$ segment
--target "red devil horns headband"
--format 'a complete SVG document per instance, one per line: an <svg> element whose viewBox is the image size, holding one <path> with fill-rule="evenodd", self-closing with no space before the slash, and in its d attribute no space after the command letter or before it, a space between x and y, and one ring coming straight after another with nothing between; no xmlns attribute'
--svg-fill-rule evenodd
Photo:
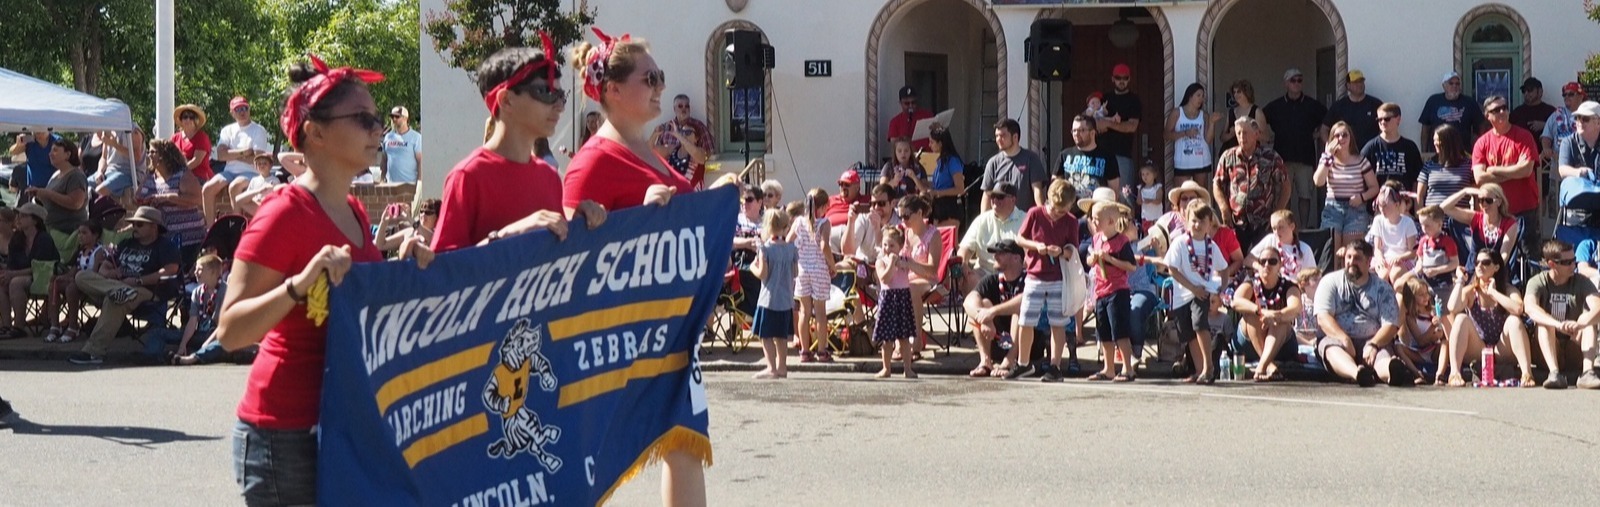
<svg viewBox="0 0 1600 507"><path fill-rule="evenodd" d="M593 31L600 41L598 50L592 51L586 63L586 77L584 87L585 95L596 102L600 102L603 81L608 69L608 63L618 42L625 42L630 40L630 34L625 34L618 38L612 38L594 26Z"/></svg>
<svg viewBox="0 0 1600 507"><path fill-rule="evenodd" d="M347 80L353 79L370 84L384 81L384 76L376 71L346 67L330 69L326 63L314 54L307 55L316 74L290 93L280 123L281 128L288 137L294 149L299 151L298 138L304 122L310 118L310 110L323 100L337 85Z"/></svg>
<svg viewBox="0 0 1600 507"><path fill-rule="evenodd" d="M547 87L554 87L558 80L556 74L557 70L554 45L548 33L542 31L537 33L540 38L545 58L538 60L532 60L523 64L516 73L490 90L484 97L485 104L489 110L492 118L498 116L498 109L501 96L509 90L518 86L530 79L534 72L541 68L545 69L545 77L547 81Z"/></svg>

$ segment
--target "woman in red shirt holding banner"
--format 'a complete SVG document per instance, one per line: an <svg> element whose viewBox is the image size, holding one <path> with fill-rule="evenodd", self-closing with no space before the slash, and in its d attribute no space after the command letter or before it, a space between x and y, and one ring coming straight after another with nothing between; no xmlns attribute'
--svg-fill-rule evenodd
<svg viewBox="0 0 1600 507"><path fill-rule="evenodd" d="M690 182L674 170L653 151L647 124L660 115L664 76L642 40L632 39L627 34L613 39L596 28L600 44L596 46L585 42L573 50L571 60L583 79L585 95L601 105L606 121L579 151L568 166L563 192L563 205L570 214L582 201L593 200L611 212L649 203L665 205L675 193L692 192ZM666 455L662 485L663 503L673 506L701 506L706 504L703 465L699 458L681 450Z"/></svg>
<svg viewBox="0 0 1600 507"><path fill-rule="evenodd" d="M353 262L381 262L384 258L374 245L365 209L350 193L353 178L378 159L385 129L367 85L383 80L377 72L345 67L330 69L313 55L310 68L303 65L289 71L293 83L280 124L294 149L303 153L308 170L293 183L277 190L265 200L243 234L237 249L217 332L220 342L228 351L261 344L237 412L233 451L236 475L247 505L307 505L316 503L317 426L323 376L326 329L308 317L307 295L341 282ZM414 237L401 246L402 258L413 256L424 266L433 254Z"/></svg>

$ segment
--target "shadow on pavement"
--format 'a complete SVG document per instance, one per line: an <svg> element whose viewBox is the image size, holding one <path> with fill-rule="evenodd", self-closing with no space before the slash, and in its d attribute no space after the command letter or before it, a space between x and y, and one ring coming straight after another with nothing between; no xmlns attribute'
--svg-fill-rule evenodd
<svg viewBox="0 0 1600 507"><path fill-rule="evenodd" d="M179 431L156 428L120 426L45 425L19 418L14 420L8 425L0 425L0 428L9 428L14 435L71 436L92 437L123 445L151 448L156 445L178 442L205 441L221 440L221 436L192 435Z"/></svg>

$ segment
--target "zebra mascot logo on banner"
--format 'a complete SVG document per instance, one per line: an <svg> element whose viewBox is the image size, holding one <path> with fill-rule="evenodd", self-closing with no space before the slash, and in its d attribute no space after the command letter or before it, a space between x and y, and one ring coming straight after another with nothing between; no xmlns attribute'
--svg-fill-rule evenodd
<svg viewBox="0 0 1600 507"><path fill-rule="evenodd" d="M534 457L552 474L562 467L562 460L544 449L547 444L553 444L559 440L562 430L556 426L543 424L538 414L525 403L531 382L536 379L540 390L547 392L556 392L557 381L548 358L542 354L543 328L531 325L527 319L520 319L503 339L498 349L499 358L483 391L483 401L486 407L501 416L503 437L490 444L487 449L488 456L509 459L524 451Z"/></svg>

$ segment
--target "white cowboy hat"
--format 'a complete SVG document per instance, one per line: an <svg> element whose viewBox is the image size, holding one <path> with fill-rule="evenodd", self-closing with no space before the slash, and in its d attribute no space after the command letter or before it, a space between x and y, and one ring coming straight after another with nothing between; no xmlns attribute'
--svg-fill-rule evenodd
<svg viewBox="0 0 1600 507"><path fill-rule="evenodd" d="M1210 192L1192 180L1183 182L1183 184L1169 191L1167 195L1169 201L1175 209L1179 206L1178 198L1184 193L1193 192L1200 194L1200 199L1210 201Z"/></svg>
<svg viewBox="0 0 1600 507"><path fill-rule="evenodd" d="M1079 209L1085 212L1090 212L1093 205L1099 203L1105 203L1115 205L1123 213L1131 216L1131 209L1119 201L1116 191L1110 188L1105 187L1095 188L1090 198L1080 199L1076 202Z"/></svg>

